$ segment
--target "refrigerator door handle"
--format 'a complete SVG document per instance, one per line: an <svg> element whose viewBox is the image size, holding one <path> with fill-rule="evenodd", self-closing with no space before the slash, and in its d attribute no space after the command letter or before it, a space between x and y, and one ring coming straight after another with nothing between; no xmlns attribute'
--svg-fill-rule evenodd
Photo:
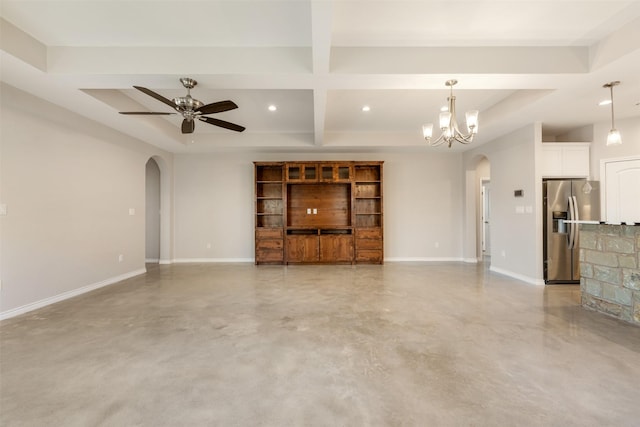
<svg viewBox="0 0 640 427"><path fill-rule="evenodd" d="M579 221L580 219L579 214L578 203L576 197L577 196L572 196L573 202L573 206L574 212L573 216L575 221ZM572 248L576 248L578 244L579 226L578 224L573 224L574 226L574 235L573 239Z"/></svg>
<svg viewBox="0 0 640 427"><path fill-rule="evenodd" d="M567 243L568 249L573 249L574 239L575 228L575 224L569 222L569 231L567 237ZM574 206L574 202L572 196L568 196L568 206L569 220L572 221L575 219L574 214L575 211Z"/></svg>

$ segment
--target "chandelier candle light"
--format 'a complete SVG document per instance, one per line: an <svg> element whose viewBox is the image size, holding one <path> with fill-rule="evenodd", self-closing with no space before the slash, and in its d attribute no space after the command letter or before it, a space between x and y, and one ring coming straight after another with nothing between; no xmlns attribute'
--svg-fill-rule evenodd
<svg viewBox="0 0 640 427"><path fill-rule="evenodd" d="M472 110L465 113L468 133L464 134L459 130L456 118L455 103L455 96L453 96L453 86L457 84L457 80L453 79L446 82L446 86L450 87L450 95L448 98L448 106L447 110L441 112L439 116L439 126L442 133L437 139L432 141L433 126L432 122L423 126L423 135L425 139L430 146L438 146L444 143L448 143L448 147L452 146L453 141L457 141L463 144L467 144L472 142L474 136L478 130L478 110Z"/></svg>
<svg viewBox="0 0 640 427"><path fill-rule="evenodd" d="M617 145L621 145L622 143L620 132L615 128L614 121L614 115L613 92L613 87L619 85L621 81L612 81L614 82L607 83L602 86L605 88L609 88L611 97L610 96L611 104L611 129L608 134L606 144L608 146Z"/></svg>

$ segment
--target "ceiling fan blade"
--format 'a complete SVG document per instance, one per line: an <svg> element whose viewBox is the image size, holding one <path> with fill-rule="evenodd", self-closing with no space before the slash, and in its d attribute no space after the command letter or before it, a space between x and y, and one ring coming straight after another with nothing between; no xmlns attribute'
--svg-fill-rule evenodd
<svg viewBox="0 0 640 427"><path fill-rule="evenodd" d="M193 133L193 132L195 128L195 122L192 120L183 119L182 125L181 129L183 134L188 134Z"/></svg>
<svg viewBox="0 0 640 427"><path fill-rule="evenodd" d="M200 116L198 119L207 123L213 125L239 132L243 132L246 128L242 126L236 124L221 120L213 118Z"/></svg>
<svg viewBox="0 0 640 427"><path fill-rule="evenodd" d="M207 104L202 106L196 109L196 112L199 112L204 115L209 114L217 113L227 111L238 108L238 106L233 102L229 100L225 100L227 101L223 101Z"/></svg>
<svg viewBox="0 0 640 427"><path fill-rule="evenodd" d="M130 115L172 115L177 113L167 112L119 112L119 114Z"/></svg>
<svg viewBox="0 0 640 427"><path fill-rule="evenodd" d="M136 89L162 102L174 109L176 108L176 104L174 102L151 90L140 86L132 86Z"/></svg>

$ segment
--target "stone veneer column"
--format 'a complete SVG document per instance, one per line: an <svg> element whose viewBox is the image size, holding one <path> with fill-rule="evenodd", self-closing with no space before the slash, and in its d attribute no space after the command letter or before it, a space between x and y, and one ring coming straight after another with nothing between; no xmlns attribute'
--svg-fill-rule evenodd
<svg viewBox="0 0 640 427"><path fill-rule="evenodd" d="M580 282L582 303L584 307L590 308L640 326L640 226L624 225L580 224L580 266L581 278Z"/></svg>

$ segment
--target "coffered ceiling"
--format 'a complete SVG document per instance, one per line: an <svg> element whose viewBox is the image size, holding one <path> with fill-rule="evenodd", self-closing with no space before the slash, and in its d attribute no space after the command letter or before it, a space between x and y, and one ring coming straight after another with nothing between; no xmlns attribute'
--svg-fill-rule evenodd
<svg viewBox="0 0 640 427"><path fill-rule="evenodd" d="M609 120L609 109L597 104L609 94L601 85L614 79L623 82L616 89L616 119L640 116L640 1L491 0L405 1L268 1L183 1L1 0L1 80L119 131L173 152L203 152L228 149L310 151L413 149L447 151L447 147L427 148L421 135L421 124L435 121L449 93L444 81L455 78L459 123L467 109L480 109L479 135L472 145L482 144L533 122L542 122L546 134L555 135L589 124ZM178 78L191 77L199 81L191 95L205 103L231 99L240 107L214 116L247 127L241 134L199 122L193 134L180 133L181 116L123 116L118 111L172 111L165 105L131 87L144 86L169 99L186 94ZM266 108L276 104L275 113Z"/></svg>

